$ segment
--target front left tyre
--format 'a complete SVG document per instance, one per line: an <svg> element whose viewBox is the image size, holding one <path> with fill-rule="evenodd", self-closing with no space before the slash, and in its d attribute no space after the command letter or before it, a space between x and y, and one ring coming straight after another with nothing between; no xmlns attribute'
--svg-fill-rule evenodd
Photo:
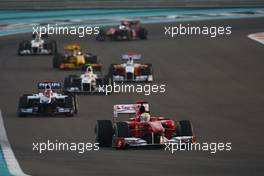
<svg viewBox="0 0 264 176"><path fill-rule="evenodd" d="M111 147L112 143L112 141L113 129L111 120L97 120L96 127L95 125L96 142L98 142L100 147Z"/></svg>

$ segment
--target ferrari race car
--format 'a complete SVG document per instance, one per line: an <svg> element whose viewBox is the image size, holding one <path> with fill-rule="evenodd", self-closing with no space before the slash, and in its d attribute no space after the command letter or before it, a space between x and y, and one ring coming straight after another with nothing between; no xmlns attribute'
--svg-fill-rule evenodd
<svg viewBox="0 0 264 176"><path fill-rule="evenodd" d="M74 95L66 95L53 91L56 89L61 89L61 84L58 82L54 82L46 81L44 82L39 82L37 86L38 86L38 93L30 94L25 94L20 97L18 105L18 116L21 117L25 117L29 115L58 115L73 116L76 112L77 114L77 105L76 96ZM39 91L44 90L41 92Z"/></svg>
<svg viewBox="0 0 264 176"><path fill-rule="evenodd" d="M37 34L33 34L33 39L30 41L22 41L19 45L18 51L18 55L22 56L25 55L52 55L56 53L57 51L57 45L55 40L49 40L47 37L47 35L43 35L41 36Z"/></svg>
<svg viewBox="0 0 264 176"><path fill-rule="evenodd" d="M133 81L138 82L140 81L151 82L153 81L153 73L152 64L144 64L136 63L133 61L141 59L141 55L137 54L124 54L126 55L122 55L122 59L127 61L125 62L127 63L119 64L111 64L109 70L108 76L111 78L113 82Z"/></svg>
<svg viewBox="0 0 264 176"><path fill-rule="evenodd" d="M58 68L62 70L69 69L78 69L85 70L88 65L93 67L94 70L101 70L102 65L98 63L98 58L97 56L92 54L93 53L82 53L80 45L76 44L70 44L64 46L64 53L63 55L59 53L55 54L53 58L53 66L54 68Z"/></svg>
<svg viewBox="0 0 264 176"><path fill-rule="evenodd" d="M97 73L94 72L92 67L90 66L88 66L85 72L79 76L77 75L71 75L65 78L64 83L64 92L69 93L80 93L101 94L105 94L105 87L103 86L110 84L109 80L106 78L102 77L102 73L101 72Z"/></svg>
<svg viewBox="0 0 264 176"><path fill-rule="evenodd" d="M110 120L98 120L96 126L95 125L96 142L98 142L100 147L113 147L119 149L131 148L138 147L164 147L166 143L172 143L181 144L194 143L196 139L193 133L191 122L187 120L177 121L172 120L162 117L150 116L149 111L149 103L141 101L134 104L126 104L114 105L114 113L113 122ZM118 121L119 115L121 114L132 114L132 117L125 121Z"/></svg>
<svg viewBox="0 0 264 176"><path fill-rule="evenodd" d="M148 32L145 28L141 27L140 21L137 21L125 20L120 22L122 23L117 27L113 27L106 31L105 31L102 29L100 30L98 35L96 36L96 40L100 41L104 41L108 38L111 40L134 40L139 39L143 40L147 39L148 33Z"/></svg>

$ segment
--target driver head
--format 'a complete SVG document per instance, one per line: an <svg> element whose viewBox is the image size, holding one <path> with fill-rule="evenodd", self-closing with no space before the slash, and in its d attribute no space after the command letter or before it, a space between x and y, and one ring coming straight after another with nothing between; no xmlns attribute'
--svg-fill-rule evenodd
<svg viewBox="0 0 264 176"><path fill-rule="evenodd" d="M51 85L49 84L47 84L45 88L44 95L48 97L51 97L52 96L52 92Z"/></svg>
<svg viewBox="0 0 264 176"><path fill-rule="evenodd" d="M150 114L146 112L144 114L143 112L140 116L140 122L149 122L150 120Z"/></svg>
<svg viewBox="0 0 264 176"><path fill-rule="evenodd" d="M93 68L90 66L89 65L86 69L86 73L93 73Z"/></svg>

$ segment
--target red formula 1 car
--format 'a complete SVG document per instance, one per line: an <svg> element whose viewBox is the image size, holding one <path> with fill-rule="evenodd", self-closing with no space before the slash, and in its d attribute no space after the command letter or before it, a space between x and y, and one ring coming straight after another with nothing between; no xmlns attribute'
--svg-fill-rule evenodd
<svg viewBox="0 0 264 176"><path fill-rule="evenodd" d="M191 143L195 142L195 138L193 132L192 126L190 121L186 120L176 121L162 117L156 117L150 116L149 111L149 103L141 101L134 104L126 104L114 105L114 113L113 122L110 120L98 120L95 129L96 136L96 140L101 147L109 147L111 146L118 149L124 149L130 147L160 147L165 146L166 143ZM128 120L124 121L118 121L119 114L128 114L133 115Z"/></svg>
<svg viewBox="0 0 264 176"><path fill-rule="evenodd" d="M115 40L134 40L139 39L143 40L147 39L148 33L148 31L140 25L140 21L135 21L123 20L119 26L117 27L113 27L105 31L102 28L99 33L96 37L96 40L101 41L105 41L106 39Z"/></svg>

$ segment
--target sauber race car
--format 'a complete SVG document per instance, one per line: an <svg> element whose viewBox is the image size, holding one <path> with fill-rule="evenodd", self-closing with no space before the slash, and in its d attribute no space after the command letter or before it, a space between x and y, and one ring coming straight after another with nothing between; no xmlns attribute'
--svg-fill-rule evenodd
<svg viewBox="0 0 264 176"><path fill-rule="evenodd" d="M65 78L64 83L64 92L71 93L80 93L101 94L105 94L105 85L109 85L110 83L108 78L106 76L105 78L103 77L101 72L96 73L94 72L92 67L90 66L88 66L85 72L79 76L77 75L71 75Z"/></svg>
<svg viewBox="0 0 264 176"><path fill-rule="evenodd" d="M56 89L61 89L61 84L58 82L54 82L46 81L44 82L39 82L37 86L38 86L38 93L30 94L25 94L20 97L18 105L18 116L21 117L25 117L29 115L58 115L73 116L76 112L77 114L77 105L76 96L74 95L66 95L53 91Z"/></svg>
<svg viewBox="0 0 264 176"><path fill-rule="evenodd" d="M140 39L144 40L147 39L148 33L148 32L145 28L141 27L140 21L123 20L119 26L117 27L113 27L106 31L105 31L102 29L100 30L98 35L96 37L97 40L100 41L104 41L108 38L111 40L133 40Z"/></svg>
<svg viewBox="0 0 264 176"><path fill-rule="evenodd" d="M179 144L194 143L196 138L193 133L191 122L187 120L177 121L172 120L164 117L155 116L151 116L149 110L149 103L141 101L134 104L124 104L114 105L114 114L113 121L109 120L98 120L95 128L96 140L101 147L113 147L119 149L123 149L133 147L164 147L166 143L174 143ZM131 118L125 121L118 121L119 115L121 114L132 114Z"/></svg>
<svg viewBox="0 0 264 176"><path fill-rule="evenodd" d="M93 53L82 53L82 51L80 45L76 44L70 44L64 46L64 53L63 55L59 53L55 54L53 58L53 66L54 68L58 68L62 70L67 69L78 69L85 70L88 65L92 66L93 68L97 70L101 70L102 65L98 63L98 58L97 56L92 54Z"/></svg>
<svg viewBox="0 0 264 176"><path fill-rule="evenodd" d="M22 41L19 45L18 51L18 55L22 55L20 56L27 55L52 55L56 53L57 51L57 45L55 40L49 40L47 37L47 35L43 35L41 36L37 34L34 34L33 36L33 40L29 41Z"/></svg>
<svg viewBox="0 0 264 176"><path fill-rule="evenodd" d="M108 75L112 80L114 82L132 81L136 81L136 82L140 81L151 82L153 81L153 73L152 64L145 64L135 63L135 60L137 60L141 59L141 55L137 54L124 54L126 55L122 55L122 59L127 61L125 62L127 63L119 64L111 64L110 66Z"/></svg>

